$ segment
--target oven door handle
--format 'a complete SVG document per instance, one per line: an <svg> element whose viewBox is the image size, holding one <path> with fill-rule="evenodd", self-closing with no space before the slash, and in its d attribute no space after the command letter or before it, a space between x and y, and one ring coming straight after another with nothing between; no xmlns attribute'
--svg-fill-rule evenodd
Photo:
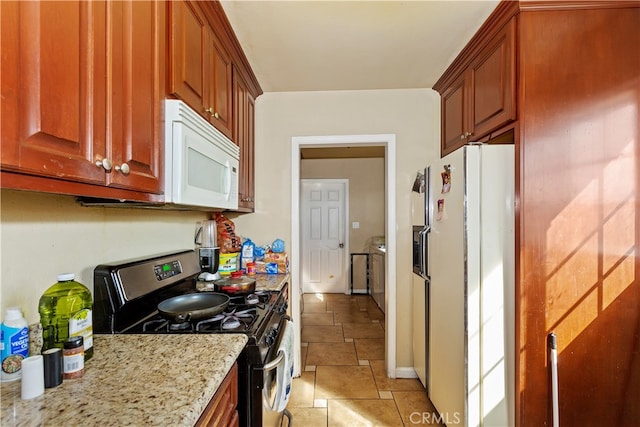
<svg viewBox="0 0 640 427"><path fill-rule="evenodd" d="M268 363L264 365L263 369L263 373L265 381L265 385L263 389L263 401L268 407L271 411L275 411L278 403L278 396L280 396L282 391L282 386L281 381L278 381L278 375L276 370L275 376L276 386L275 397L271 403L269 396L270 388L271 390L270 384L267 384L268 377L267 373L281 366L284 362L284 351L279 351L275 359Z"/></svg>
<svg viewBox="0 0 640 427"><path fill-rule="evenodd" d="M263 370L265 373L274 369L283 362L284 358L284 353L285 352L279 351L275 359L265 365L264 364Z"/></svg>

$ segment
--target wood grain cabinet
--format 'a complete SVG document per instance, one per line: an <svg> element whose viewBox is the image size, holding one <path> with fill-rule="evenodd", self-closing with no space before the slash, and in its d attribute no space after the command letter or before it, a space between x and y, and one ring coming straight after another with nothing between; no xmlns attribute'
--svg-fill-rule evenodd
<svg viewBox="0 0 640 427"><path fill-rule="evenodd" d="M255 118L255 100L243 78L238 73L234 75L234 111L235 123L234 140L240 147L239 195L239 210L253 212L255 207L254 196L254 152L255 130L254 126Z"/></svg>
<svg viewBox="0 0 640 427"><path fill-rule="evenodd" d="M229 55L208 21L205 13L198 2L182 1L172 1L171 6L171 27L170 92L184 101L230 139L233 139L232 82L232 62Z"/></svg>
<svg viewBox="0 0 640 427"><path fill-rule="evenodd" d="M491 39L480 47L472 46L477 49L466 57L467 61L461 61L458 65L453 67L433 86L441 95L441 125L442 129L441 148L441 156L446 155L470 141L476 140L516 119L515 40L516 22L514 18L493 35Z"/></svg>
<svg viewBox="0 0 640 427"><path fill-rule="evenodd" d="M237 427L239 424L239 415L237 410L238 398L238 367L235 363L223 381L196 423L195 427Z"/></svg>
<svg viewBox="0 0 640 427"><path fill-rule="evenodd" d="M164 5L160 2L62 2L2 2L2 155L3 187L57 192L89 196L108 196L148 200L141 193L161 193L160 168L159 101L161 96L159 72L164 51ZM111 191L103 187L134 190L134 193ZM91 184L96 186L75 186L71 183Z"/></svg>

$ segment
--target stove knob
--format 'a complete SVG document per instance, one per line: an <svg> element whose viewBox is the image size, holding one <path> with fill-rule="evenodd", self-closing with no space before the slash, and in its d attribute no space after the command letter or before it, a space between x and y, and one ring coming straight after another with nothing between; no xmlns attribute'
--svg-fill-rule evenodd
<svg viewBox="0 0 640 427"><path fill-rule="evenodd" d="M279 314L285 314L287 310L288 305L287 302L284 302L283 304L276 308L276 312Z"/></svg>
<svg viewBox="0 0 640 427"><path fill-rule="evenodd" d="M268 333L265 339L266 342L268 346L272 346L275 342L277 332L275 329L271 329Z"/></svg>

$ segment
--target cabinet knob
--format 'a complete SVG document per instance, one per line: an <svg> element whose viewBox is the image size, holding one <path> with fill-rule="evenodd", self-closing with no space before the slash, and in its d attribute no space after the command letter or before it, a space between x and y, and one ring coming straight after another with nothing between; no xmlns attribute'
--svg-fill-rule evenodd
<svg viewBox="0 0 640 427"><path fill-rule="evenodd" d="M460 137L461 140L464 140L466 138L465 134L462 134Z"/></svg>
<svg viewBox="0 0 640 427"><path fill-rule="evenodd" d="M214 113L214 110L210 107L208 108L207 109L206 107L205 112L211 115L215 114Z"/></svg>
<svg viewBox="0 0 640 427"><path fill-rule="evenodd" d="M214 118L219 119L219 114L216 112L213 113Z"/></svg>
<svg viewBox="0 0 640 427"><path fill-rule="evenodd" d="M465 135L465 137L469 137L473 134L470 132L466 132Z"/></svg>
<svg viewBox="0 0 640 427"><path fill-rule="evenodd" d="M108 172L109 171L112 169L112 163L108 158L104 158L106 159L96 160L95 164L98 168L102 167L104 170Z"/></svg>
<svg viewBox="0 0 640 427"><path fill-rule="evenodd" d="M120 165L116 165L114 169L117 171L121 172L124 175L128 175L130 171L130 169L127 163L123 163Z"/></svg>

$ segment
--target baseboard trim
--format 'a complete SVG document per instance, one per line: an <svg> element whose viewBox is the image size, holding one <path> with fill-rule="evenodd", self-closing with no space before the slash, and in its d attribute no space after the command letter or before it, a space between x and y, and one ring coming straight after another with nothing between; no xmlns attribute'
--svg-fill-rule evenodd
<svg viewBox="0 0 640 427"><path fill-rule="evenodd" d="M415 371L412 367L397 367L395 371L396 375L396 378L418 378L418 377Z"/></svg>

